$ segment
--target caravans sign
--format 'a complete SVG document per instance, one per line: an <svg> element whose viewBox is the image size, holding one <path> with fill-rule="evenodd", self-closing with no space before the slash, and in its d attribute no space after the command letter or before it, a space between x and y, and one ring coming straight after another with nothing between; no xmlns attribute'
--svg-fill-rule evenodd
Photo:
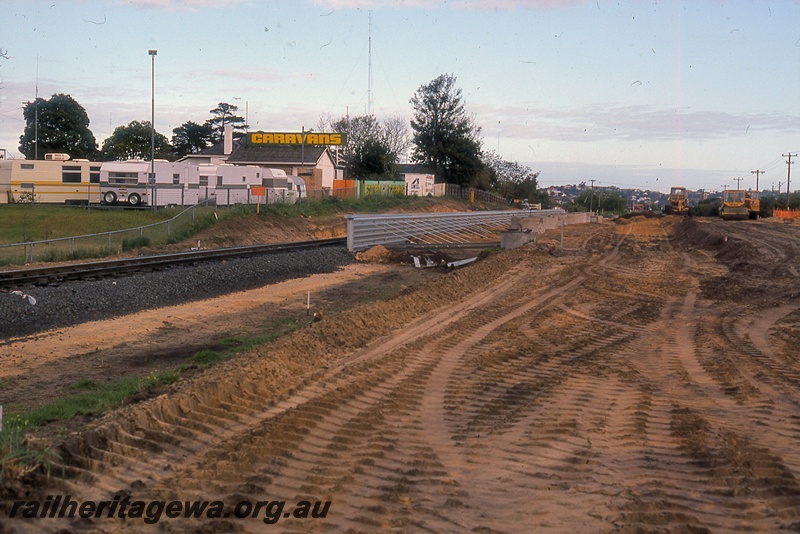
<svg viewBox="0 0 800 534"><path fill-rule="evenodd" d="M343 133L319 133L315 132L293 133L254 132L247 135L248 144L253 145L340 145L346 144L346 135Z"/></svg>

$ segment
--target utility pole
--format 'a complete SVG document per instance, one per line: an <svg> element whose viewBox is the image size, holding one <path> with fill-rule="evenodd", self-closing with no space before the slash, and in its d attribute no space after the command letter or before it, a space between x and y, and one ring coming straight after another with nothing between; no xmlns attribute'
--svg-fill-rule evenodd
<svg viewBox="0 0 800 534"><path fill-rule="evenodd" d="M740 188L740 181L743 179L739 177L733 179L737 181L737 190L741 189Z"/></svg>
<svg viewBox="0 0 800 534"><path fill-rule="evenodd" d="M788 158L787 163L787 186L786 190L787 194L787 210L789 207L790 183L790 174L792 161L792 157L797 157L797 154L792 154L791 152L787 154L782 154L782 156Z"/></svg>
<svg viewBox="0 0 800 534"><path fill-rule="evenodd" d="M154 61L158 51L152 49L147 51L151 58L151 150L150 173L148 179L148 183L152 184L151 186L152 194L149 200L153 211L156 211L156 187L154 167L154 154L155 138L154 115Z"/></svg>
<svg viewBox="0 0 800 534"><path fill-rule="evenodd" d="M751 174L755 174L756 176L756 190L758 193L759 189L759 175L765 173L765 171L757 170L753 170L755 171L751 171Z"/></svg>
<svg viewBox="0 0 800 534"><path fill-rule="evenodd" d="M590 208L589 212L593 214L593 199L594 185L595 179L590 179L591 183L590 204Z"/></svg>

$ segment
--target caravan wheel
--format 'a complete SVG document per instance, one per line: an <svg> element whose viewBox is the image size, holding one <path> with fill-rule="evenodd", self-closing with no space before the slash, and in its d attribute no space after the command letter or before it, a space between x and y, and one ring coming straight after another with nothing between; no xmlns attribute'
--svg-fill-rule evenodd
<svg viewBox="0 0 800 534"><path fill-rule="evenodd" d="M128 201L129 205L134 206L138 206L141 202L141 196L135 193L132 193L132 194L128 196Z"/></svg>
<svg viewBox="0 0 800 534"><path fill-rule="evenodd" d="M113 204L116 202L117 198L116 194L114 192L108 191L110 192L106 192L103 196L103 201L107 204Z"/></svg>

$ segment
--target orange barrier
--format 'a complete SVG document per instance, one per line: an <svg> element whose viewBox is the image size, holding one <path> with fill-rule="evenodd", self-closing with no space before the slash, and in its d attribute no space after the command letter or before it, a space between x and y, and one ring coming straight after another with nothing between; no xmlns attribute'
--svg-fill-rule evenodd
<svg viewBox="0 0 800 534"><path fill-rule="evenodd" d="M353 199L357 197L357 185L355 180L333 180L333 196L343 199Z"/></svg>
<svg viewBox="0 0 800 534"><path fill-rule="evenodd" d="M792 210L775 209L773 212L773 216L778 218L789 219L800 219L800 211Z"/></svg>

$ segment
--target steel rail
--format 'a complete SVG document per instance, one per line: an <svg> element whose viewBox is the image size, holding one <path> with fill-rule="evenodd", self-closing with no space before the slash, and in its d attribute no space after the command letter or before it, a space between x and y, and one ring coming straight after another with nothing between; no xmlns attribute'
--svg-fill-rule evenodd
<svg viewBox="0 0 800 534"><path fill-rule="evenodd" d="M317 240L247 246L191 251L177 253L78 263L48 267L4 271L0 271L0 287L36 284L42 284L93 277L114 276L138 271L159 269L182 264L295 251L330 246L341 246L346 244L346 237Z"/></svg>

